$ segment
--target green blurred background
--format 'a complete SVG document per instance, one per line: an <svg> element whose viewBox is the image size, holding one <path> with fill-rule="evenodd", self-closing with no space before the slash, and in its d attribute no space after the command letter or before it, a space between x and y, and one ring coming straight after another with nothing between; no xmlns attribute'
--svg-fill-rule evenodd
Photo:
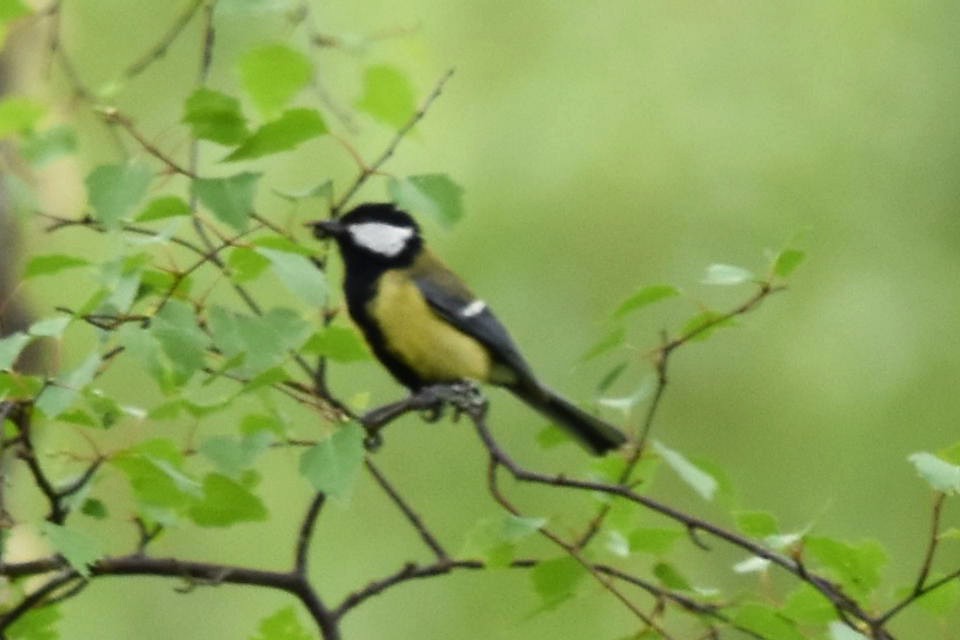
<svg viewBox="0 0 960 640"><path fill-rule="evenodd" d="M775 512L786 531L812 526L817 533L854 540L875 537L891 551L881 603L914 577L927 535L931 497L905 456L953 444L958 439L960 350L960 118L960 5L954 2L855 1L595 2L419 0L411 2L313 3L315 25L344 45L312 52L328 91L343 106L357 100L363 67L384 62L407 71L422 97L449 66L457 69L444 94L385 170L396 175L446 171L466 189L467 217L451 231L427 222L430 241L498 312L543 377L572 397L590 399L602 374L626 357L633 364L612 392L628 394L650 373L646 355L663 327L677 328L703 304L725 310L751 293L700 285L707 264L730 263L763 271L766 252L791 242L809 253L786 292L769 300L741 326L679 351L654 436L691 457L708 459L727 472L736 493L726 504ZM592 584L573 603L531 617L538 603L524 572L459 575L407 585L374 600L346 620L348 638L618 638L631 630L629 613ZM258 620L289 601L283 596L230 586L178 595L169 580L106 579L64 606L63 638L243 638L252 635ZM499 513L484 490L485 456L467 425L427 425L411 420L393 427L377 459L454 551L478 517ZM414 534L364 476L349 507L331 505L318 530L315 577L331 600L411 559L428 558ZM184 3L94 0L64 5L64 44L89 85L102 88L160 35ZM226 532L183 528L161 540L155 552L268 566L282 565L310 491L297 475L295 453L274 454L261 492L272 511L270 524L237 526ZM115 101L153 139L183 154L187 141L179 106L192 89L200 31L193 23L169 53L141 78L116 90ZM281 3L249 0L224 4L211 86L236 91L235 54L254 44L293 37ZM505 395L494 394L493 424L504 444L528 465L554 470L585 468L583 453L571 446L544 452L534 442L542 421ZM300 189L332 176L341 190L356 171L342 147L327 138L266 167L272 185ZM621 299L643 284L676 284L688 295L633 318L627 350L582 365L577 358L609 329L609 316ZM80 109L67 115L79 123L82 147L76 174L61 164L44 198L61 216L82 210L82 177L93 165L116 158L94 117ZM677 563L698 586L753 589L757 577L733 577L729 566L743 557L715 543L713 553L686 548ZM400 392L373 363L334 369L332 383L343 396L370 389L374 404ZM530 515L557 516L559 528L574 526L566 499L524 490L516 495ZM722 510L702 502L664 472L655 493L677 505L722 521ZM377 155L392 132L358 115L353 142L367 159ZM951 637L950 632L907 612L894 628L905 638ZM81 234L34 235L28 241L36 252L91 241ZM63 302L65 285L31 292L41 313ZM956 567L960 554L944 547L941 568ZM384 183L373 181L362 196L384 198ZM262 212L286 206L265 194ZM949 504L943 522L957 527L957 511Z"/></svg>

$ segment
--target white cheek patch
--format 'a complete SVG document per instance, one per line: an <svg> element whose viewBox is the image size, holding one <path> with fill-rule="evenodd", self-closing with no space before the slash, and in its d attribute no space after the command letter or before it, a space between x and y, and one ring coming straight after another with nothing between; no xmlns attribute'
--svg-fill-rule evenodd
<svg viewBox="0 0 960 640"><path fill-rule="evenodd" d="M408 227L395 226L387 223L372 222L349 225L348 230L355 244L372 252L388 257L394 257L403 251L408 241L414 234L414 230Z"/></svg>
<svg viewBox="0 0 960 640"><path fill-rule="evenodd" d="M467 318L474 317L480 314L486 309L486 305L483 301L478 299L471 302L461 309L459 312L460 316Z"/></svg>

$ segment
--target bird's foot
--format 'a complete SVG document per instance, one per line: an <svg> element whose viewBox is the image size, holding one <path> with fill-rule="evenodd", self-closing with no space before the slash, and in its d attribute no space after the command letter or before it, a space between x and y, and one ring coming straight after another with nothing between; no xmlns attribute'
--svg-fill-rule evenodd
<svg viewBox="0 0 960 640"><path fill-rule="evenodd" d="M424 420L435 421L441 418L446 404L454 409L453 420L457 420L461 414L478 417L482 416L486 411L488 402L481 390L475 383L468 381L461 381L453 383L432 385L418 392L417 396L422 397L425 403Z"/></svg>
<svg viewBox="0 0 960 640"><path fill-rule="evenodd" d="M442 418L448 405L453 408L453 419L456 421L462 413L474 417L482 417L487 409L487 400L478 386L472 382L462 381L460 382L433 385L422 389L402 400L376 408L363 415L359 420L366 433L364 444L368 451L375 451L382 445L383 439L381 432L384 427L402 414L417 410L425 421L436 422Z"/></svg>

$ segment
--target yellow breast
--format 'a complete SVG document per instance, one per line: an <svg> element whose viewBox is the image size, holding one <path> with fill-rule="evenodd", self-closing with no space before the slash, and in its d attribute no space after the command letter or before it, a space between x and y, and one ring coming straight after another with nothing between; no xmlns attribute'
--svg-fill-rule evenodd
<svg viewBox="0 0 960 640"><path fill-rule="evenodd" d="M388 349L417 373L423 379L430 382L449 382L464 379L486 381L490 378L491 362L487 349L479 342L453 327L432 310L415 284L403 272L389 271L381 277L377 294L368 305L368 311L380 328Z"/></svg>

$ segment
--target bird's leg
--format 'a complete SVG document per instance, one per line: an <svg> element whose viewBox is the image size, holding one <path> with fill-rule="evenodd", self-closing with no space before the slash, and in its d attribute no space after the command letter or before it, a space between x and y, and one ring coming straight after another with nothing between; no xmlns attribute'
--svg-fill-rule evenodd
<svg viewBox="0 0 960 640"><path fill-rule="evenodd" d="M454 408L454 420L458 419L461 414L465 414L476 417L482 417L487 410L488 402L478 385L470 381L465 380L446 385L437 385L443 388L442 395L443 400Z"/></svg>
<svg viewBox="0 0 960 640"><path fill-rule="evenodd" d="M373 409L361 416L358 421L367 433L363 443L368 450L373 451L379 448L382 444L381 430L388 424L403 414L413 411L421 411L424 418L429 421L435 421L442 417L445 398L438 390L439 386L428 387L418 391L403 399Z"/></svg>
<svg viewBox="0 0 960 640"><path fill-rule="evenodd" d="M424 420L434 422L442 418L447 403L454 408L454 421L463 413L473 416L482 416L487 408L487 400L478 386L470 381L461 381L453 383L438 384L423 388L403 399L375 408L360 417L359 422L366 432L364 446L371 451L378 449L382 444L381 430L396 418L411 411L420 411Z"/></svg>

